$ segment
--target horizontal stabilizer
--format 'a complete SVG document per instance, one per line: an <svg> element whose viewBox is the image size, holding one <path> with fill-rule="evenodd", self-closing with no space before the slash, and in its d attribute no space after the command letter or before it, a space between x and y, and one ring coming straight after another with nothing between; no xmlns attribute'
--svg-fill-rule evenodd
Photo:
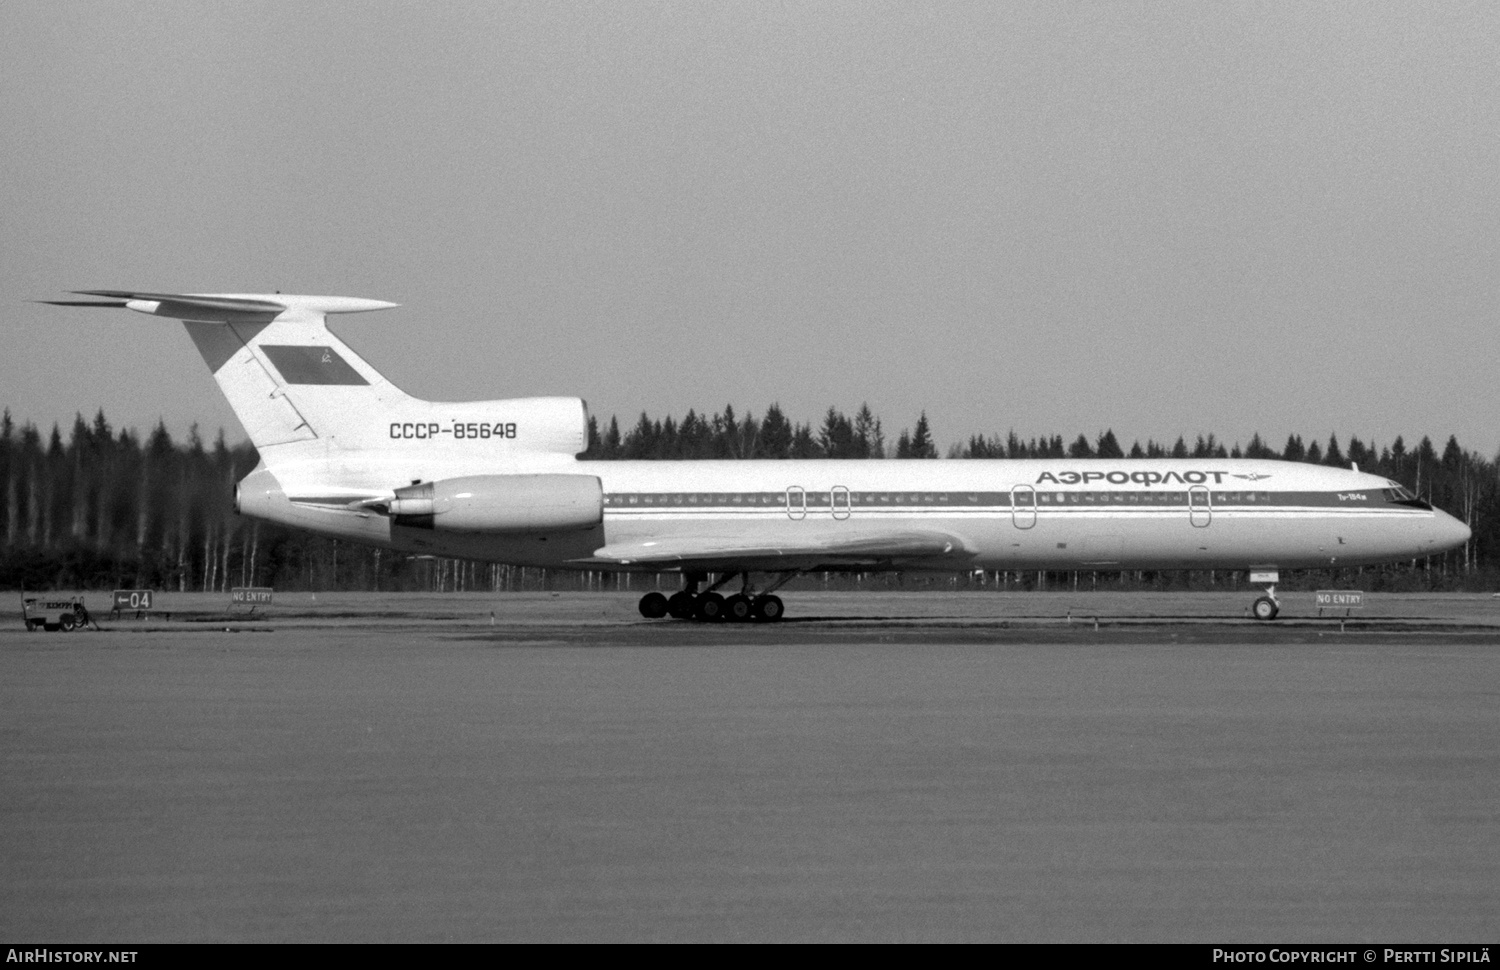
<svg viewBox="0 0 1500 970"><path fill-rule="evenodd" d="M86 291L72 291L80 295L114 298L131 302L136 301L178 304L198 309L219 310L248 313L279 313L288 308L288 304L257 296L222 295L208 294L176 294L99 290Z"/></svg>
<svg viewBox="0 0 1500 970"><path fill-rule="evenodd" d="M319 316L332 313L350 313L392 308L399 305L391 302L349 297L282 294L182 294L113 290L72 291L78 295L106 298L102 301L39 301L55 305L124 308L176 319L211 322L245 321L249 318L271 319L293 310L299 315Z"/></svg>

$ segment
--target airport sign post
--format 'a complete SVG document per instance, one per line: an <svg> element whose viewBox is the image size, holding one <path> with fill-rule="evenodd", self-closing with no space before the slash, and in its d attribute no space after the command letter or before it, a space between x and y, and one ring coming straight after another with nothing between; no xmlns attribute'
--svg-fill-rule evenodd
<svg viewBox="0 0 1500 970"><path fill-rule="evenodd" d="M272 604L274 589L269 587L233 587L231 591L230 608L248 606L252 612L257 606L268 606Z"/></svg>
<svg viewBox="0 0 1500 970"><path fill-rule="evenodd" d="M1315 604L1321 617L1325 609L1333 610L1344 609L1346 618L1353 609L1363 608L1363 591L1351 590L1317 590L1315 594Z"/></svg>
<svg viewBox="0 0 1500 970"><path fill-rule="evenodd" d="M111 618L117 618L124 612L135 612L135 619L140 619L143 614L147 614L153 609L153 590L114 590L112 596Z"/></svg>

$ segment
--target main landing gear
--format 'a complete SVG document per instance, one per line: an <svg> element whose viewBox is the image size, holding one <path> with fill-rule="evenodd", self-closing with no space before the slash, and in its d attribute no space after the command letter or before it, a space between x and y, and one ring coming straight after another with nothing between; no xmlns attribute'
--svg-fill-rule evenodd
<svg viewBox="0 0 1500 970"><path fill-rule="evenodd" d="M654 619L670 616L675 619L689 619L705 622L774 622L783 618L785 604L773 593L798 573L792 571L783 573L776 581L758 593L753 590L748 573L725 573L719 580L700 592L698 588L707 579L706 574L687 574L686 588L669 597L659 592L650 592L641 598L638 609L643 617ZM738 575L743 581L741 591L726 597L716 591Z"/></svg>

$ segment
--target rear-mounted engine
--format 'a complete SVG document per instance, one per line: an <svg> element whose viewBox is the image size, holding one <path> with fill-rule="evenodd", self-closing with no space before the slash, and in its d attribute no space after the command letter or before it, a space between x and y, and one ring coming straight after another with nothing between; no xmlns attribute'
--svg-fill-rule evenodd
<svg viewBox="0 0 1500 970"><path fill-rule="evenodd" d="M467 476L396 489L394 500L373 508L391 516L396 526L443 531L491 533L584 530L600 525L603 515L603 497L601 480L593 476L561 474Z"/></svg>

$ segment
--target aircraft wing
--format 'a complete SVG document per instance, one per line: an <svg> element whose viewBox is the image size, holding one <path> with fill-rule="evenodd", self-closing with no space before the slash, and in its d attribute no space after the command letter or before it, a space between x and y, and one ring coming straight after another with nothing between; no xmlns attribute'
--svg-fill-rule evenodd
<svg viewBox="0 0 1500 970"><path fill-rule="evenodd" d="M886 566L894 563L938 567L951 563L957 565L973 554L960 537L936 531L903 531L884 533L869 533L847 538L816 538L780 542L757 538L728 538L720 536L677 536L608 545L596 550L592 557L571 561L577 565L644 565L708 571L776 571L786 569L844 568L859 566Z"/></svg>

